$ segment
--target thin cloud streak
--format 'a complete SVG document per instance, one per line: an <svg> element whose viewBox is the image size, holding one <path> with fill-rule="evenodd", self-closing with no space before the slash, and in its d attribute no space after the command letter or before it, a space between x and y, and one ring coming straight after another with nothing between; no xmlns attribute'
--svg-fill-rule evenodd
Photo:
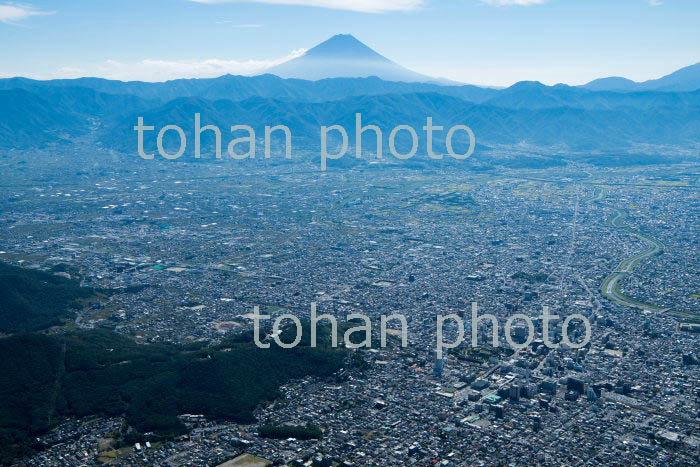
<svg viewBox="0 0 700 467"><path fill-rule="evenodd" d="M31 6L11 3L9 3L0 5L0 22L8 24L14 24L27 18L34 16L42 16L54 14L55 12L39 10Z"/></svg>
<svg viewBox="0 0 700 467"><path fill-rule="evenodd" d="M366 13L380 13L402 11L413 11L424 5L425 0L189 0L197 3L210 4L233 3L259 3L279 5L285 5L306 6Z"/></svg>
<svg viewBox="0 0 700 467"><path fill-rule="evenodd" d="M68 79L88 76L127 81L144 81L153 82L184 78L212 78L227 74L240 75L253 75L262 73L269 68L302 55L307 49L299 49L282 58L265 60L229 60L223 59L181 60L144 59L137 62L128 63L115 60L108 60L91 66L69 67L63 67L51 73L39 75L31 75L27 77L38 79ZM8 76L8 73L0 73Z"/></svg>
<svg viewBox="0 0 700 467"><path fill-rule="evenodd" d="M540 5L545 3L549 0L482 0L483 3L494 6L525 6Z"/></svg>

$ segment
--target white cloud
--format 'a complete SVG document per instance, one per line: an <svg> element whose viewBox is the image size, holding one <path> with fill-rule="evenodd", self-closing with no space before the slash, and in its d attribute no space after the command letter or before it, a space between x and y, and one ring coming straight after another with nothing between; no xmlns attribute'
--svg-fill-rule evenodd
<svg viewBox="0 0 700 467"><path fill-rule="evenodd" d="M647 0L647 3L651 6L660 6L663 4L662 0Z"/></svg>
<svg viewBox="0 0 700 467"><path fill-rule="evenodd" d="M108 60L91 66L71 67L63 67L49 74L28 76L39 79L74 78L87 76L130 81L134 80L143 81L163 81L181 78L206 78L217 77L225 74L246 75L252 75L260 73L270 67L302 55L307 50L299 49L282 58L265 60L227 60L223 59L185 60L144 59L137 62L124 62L113 60Z"/></svg>
<svg viewBox="0 0 700 467"><path fill-rule="evenodd" d="M27 5L9 3L0 5L0 22L12 24L32 16L39 16L53 14L53 12L39 10Z"/></svg>
<svg viewBox="0 0 700 467"><path fill-rule="evenodd" d="M544 4L547 0L482 0L484 3L495 6L513 6L511 5L524 6L537 5Z"/></svg>
<svg viewBox="0 0 700 467"><path fill-rule="evenodd" d="M261 3L284 5L291 5L308 6L368 13L379 13L395 11L409 11L414 10L424 4L426 0L190 0L194 2L210 4L238 2Z"/></svg>

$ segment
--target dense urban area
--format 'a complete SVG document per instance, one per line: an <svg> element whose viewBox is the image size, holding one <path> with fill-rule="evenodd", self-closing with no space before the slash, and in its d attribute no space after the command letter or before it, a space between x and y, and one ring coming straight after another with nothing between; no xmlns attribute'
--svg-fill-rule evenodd
<svg viewBox="0 0 700 467"><path fill-rule="evenodd" d="M140 363L180 358L179 372L193 370L211 398L253 397L247 384L264 393L248 412L207 412L206 403L190 405L196 413L172 413L183 428L169 435L138 429L133 415L78 414L66 394L67 408L49 408L49 422L30 434L35 441L10 462L25 466L130 465L183 466L249 465L331 466L626 465L690 466L700 464L700 224L700 166L688 164L612 167L575 163L541 169L437 164L415 167L390 160L320 171L316 162L206 160L148 161L99 150L80 153L58 147L41 151L12 150L0 152L0 261L9 266L40 270L93 293L59 322L2 324L3 341L31 331L53 339L63 333L101 332L118 345L155 350ZM373 318L372 348L323 350L325 370L314 372L294 367L283 380L228 383L197 366L203 361L221 362L250 336L254 306L272 317L288 312L307 322L312 304L344 325L352 312ZM581 349L543 344L561 341L561 318L542 337L540 316L544 307L562 318L579 313L591 322L591 342ZM436 358L436 316L462 315L467 332L464 343ZM505 320L518 312L534 318L536 337L530 345L516 350L506 343ZM393 320L385 347L379 344L379 317L394 314L407 316L407 346L401 346L399 323ZM473 302L481 313L499 316L498 346L493 346L490 321L471 322ZM66 342L56 345L57 382L66 368ZM257 350L244 350L262 370L276 367ZM529 329L516 320L510 331L521 344ZM568 329L573 342L583 339L583 328L577 320ZM449 324L445 340L456 338L456 328ZM116 357L103 365L125 365ZM471 345L472 324L479 344ZM69 416L50 418L58 409ZM59 303L58 291L46 300Z"/></svg>

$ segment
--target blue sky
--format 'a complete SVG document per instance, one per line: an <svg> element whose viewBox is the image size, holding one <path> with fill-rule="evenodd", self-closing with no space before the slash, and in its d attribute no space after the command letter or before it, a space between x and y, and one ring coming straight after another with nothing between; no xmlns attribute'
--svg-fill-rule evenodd
<svg viewBox="0 0 700 467"><path fill-rule="evenodd" d="M537 80L550 84L561 82L577 85L602 76L622 75L635 80L653 79L700 60L700 0L261 0L251 2L219 0L30 0L10 3L0 0L0 76L28 76L38 78L89 76L160 81L180 77L207 77L230 73L249 74L289 58L337 33L350 33L388 57L419 72L475 84L508 85L521 80Z"/></svg>

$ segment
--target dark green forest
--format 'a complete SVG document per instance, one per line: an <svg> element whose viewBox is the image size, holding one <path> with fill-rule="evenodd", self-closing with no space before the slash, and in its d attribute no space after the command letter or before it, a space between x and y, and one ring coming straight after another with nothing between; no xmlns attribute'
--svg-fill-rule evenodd
<svg viewBox="0 0 700 467"><path fill-rule="evenodd" d="M52 334L33 332L66 322L79 300L96 297L94 289L80 287L79 282L45 272L21 268L0 263L0 332L14 334L0 339L0 463L4 464L42 448L35 438L68 417L105 416L124 416L132 438L153 432L152 439L164 439L186 433L187 429L177 416L186 413L204 414L207 418L249 423L255 422L253 412L256 407L278 397L280 386L293 379L309 376L329 376L339 370L346 360L347 351L330 348L330 328L319 327L319 346L311 349L309 324L305 322L301 344L292 349L283 349L272 342L269 349L261 349L254 344L252 332L229 337L215 344L141 344L124 335L105 330L74 331ZM281 339L286 342L293 342L295 329L284 329Z"/></svg>
<svg viewBox="0 0 700 467"><path fill-rule="evenodd" d="M79 300L94 297L94 291L89 288L81 287L78 281L41 271L17 267L0 262L0 333L9 333L31 332L62 324L64 319L71 316L71 308L77 306Z"/></svg>
<svg viewBox="0 0 700 467"><path fill-rule="evenodd" d="M290 380L308 375L329 376L341 368L345 355L344 351L302 345L293 349L283 349L272 344L269 349L260 349L244 335L214 346L161 344L139 345L127 337L106 330L96 330L49 336L38 334L18 335L0 339L0 441L1 463L23 454L34 448L32 439L66 417L96 415L112 416L125 415L127 423L140 433L153 432L155 437L166 438L187 432L176 415L186 413L203 414L211 419L223 419L241 422L254 422L254 407L278 397L278 388Z"/></svg>

